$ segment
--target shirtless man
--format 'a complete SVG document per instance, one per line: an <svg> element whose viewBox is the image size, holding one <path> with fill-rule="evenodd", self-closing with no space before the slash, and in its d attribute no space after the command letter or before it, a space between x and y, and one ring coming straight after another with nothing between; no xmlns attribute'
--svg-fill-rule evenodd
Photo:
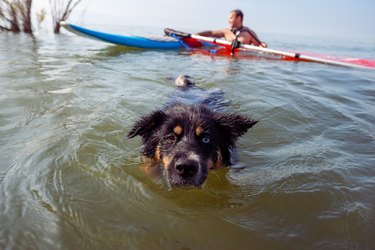
<svg viewBox="0 0 375 250"><path fill-rule="evenodd" d="M236 9L230 12L229 16L229 20L228 20L230 28L225 28L220 30L210 31L206 31L198 33L197 35L215 37L219 38L224 37L227 41L232 42L235 38L238 31L240 32L237 39L240 43L244 44L248 44L262 47L266 48L267 44L260 41L258 37L254 31L247 27L243 26L243 14L241 10Z"/></svg>

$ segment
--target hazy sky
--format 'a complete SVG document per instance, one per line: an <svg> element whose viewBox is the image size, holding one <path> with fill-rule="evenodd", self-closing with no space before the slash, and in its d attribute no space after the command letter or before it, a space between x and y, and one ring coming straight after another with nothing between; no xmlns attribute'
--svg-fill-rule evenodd
<svg viewBox="0 0 375 250"><path fill-rule="evenodd" d="M75 23L88 25L101 24L112 24L165 27L200 30L227 27L228 12L239 7L245 14L244 24L251 27L259 33L269 33L323 35L329 35L339 37L357 36L375 40L375 0L270 0L213 0L209 1L199 0L189 0L185 1L170 0L84 0L69 21Z"/></svg>

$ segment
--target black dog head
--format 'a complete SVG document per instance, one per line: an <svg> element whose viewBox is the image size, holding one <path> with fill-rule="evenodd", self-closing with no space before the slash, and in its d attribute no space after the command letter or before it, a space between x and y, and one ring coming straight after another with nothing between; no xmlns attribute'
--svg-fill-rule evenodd
<svg viewBox="0 0 375 250"><path fill-rule="evenodd" d="M212 111L201 105L196 106L190 105L178 104L167 107L165 110L160 110L143 117L137 122L129 133L127 138L132 138L138 135L142 137L142 153L146 156L157 161L161 162L169 182L170 186L199 186L203 184L207 178L208 170L222 167L231 164L231 150L235 145L236 140L241 136L247 132L247 130L258 122L240 115L221 113Z"/></svg>

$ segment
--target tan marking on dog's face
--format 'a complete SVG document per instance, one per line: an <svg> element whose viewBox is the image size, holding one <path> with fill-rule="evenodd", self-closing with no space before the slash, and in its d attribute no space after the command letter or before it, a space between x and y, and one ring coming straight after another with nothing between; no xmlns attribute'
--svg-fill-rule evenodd
<svg viewBox="0 0 375 250"><path fill-rule="evenodd" d="M169 166L172 160L172 158L168 157L163 157L162 162L163 167L164 169L168 169Z"/></svg>
<svg viewBox="0 0 375 250"><path fill-rule="evenodd" d="M217 147L217 151L216 151L218 156L218 160L221 161L222 161L222 157L223 159L222 154L222 153L220 149L218 148Z"/></svg>
<svg viewBox="0 0 375 250"><path fill-rule="evenodd" d="M156 159L155 158L151 158L146 156L141 156L142 162L145 164L154 164Z"/></svg>
<svg viewBox="0 0 375 250"><path fill-rule="evenodd" d="M178 125L174 127L173 132L177 135L181 135L183 131L183 129L181 125Z"/></svg>
<svg viewBox="0 0 375 250"><path fill-rule="evenodd" d="M217 150L217 159L218 160L214 161L211 159L210 158L207 162L207 165L208 169L217 169L225 167L225 166L222 159L222 155L220 150Z"/></svg>
<svg viewBox="0 0 375 250"><path fill-rule="evenodd" d="M160 160L161 159L160 146L158 145L155 152L155 158L156 160Z"/></svg>
<svg viewBox="0 0 375 250"><path fill-rule="evenodd" d="M202 134L204 131L204 129L203 128L199 126L199 128L198 126L195 130L196 137L197 135L199 138L200 134L201 136Z"/></svg>
<svg viewBox="0 0 375 250"><path fill-rule="evenodd" d="M160 170L160 164L159 162L151 161L149 162L143 162L140 168L144 173L150 177L155 179L160 178L162 174Z"/></svg>

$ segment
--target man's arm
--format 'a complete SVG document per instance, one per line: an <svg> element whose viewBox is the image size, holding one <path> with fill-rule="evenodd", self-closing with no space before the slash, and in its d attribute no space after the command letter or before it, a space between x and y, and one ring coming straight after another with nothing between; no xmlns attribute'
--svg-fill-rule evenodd
<svg viewBox="0 0 375 250"><path fill-rule="evenodd" d="M256 46L267 48L267 44L261 41L260 40L257 35L253 30L248 29L249 32L245 31L241 32L238 38L238 41L243 44L250 44Z"/></svg>
<svg viewBox="0 0 375 250"><path fill-rule="evenodd" d="M197 33L197 35L203 36L212 37L220 38L225 36L225 30L216 30L214 31L205 31Z"/></svg>
<svg viewBox="0 0 375 250"><path fill-rule="evenodd" d="M251 38L250 44L254 44L253 45L265 48L269 47L268 46L265 42L262 42L254 31L248 28L250 32L252 37Z"/></svg>

